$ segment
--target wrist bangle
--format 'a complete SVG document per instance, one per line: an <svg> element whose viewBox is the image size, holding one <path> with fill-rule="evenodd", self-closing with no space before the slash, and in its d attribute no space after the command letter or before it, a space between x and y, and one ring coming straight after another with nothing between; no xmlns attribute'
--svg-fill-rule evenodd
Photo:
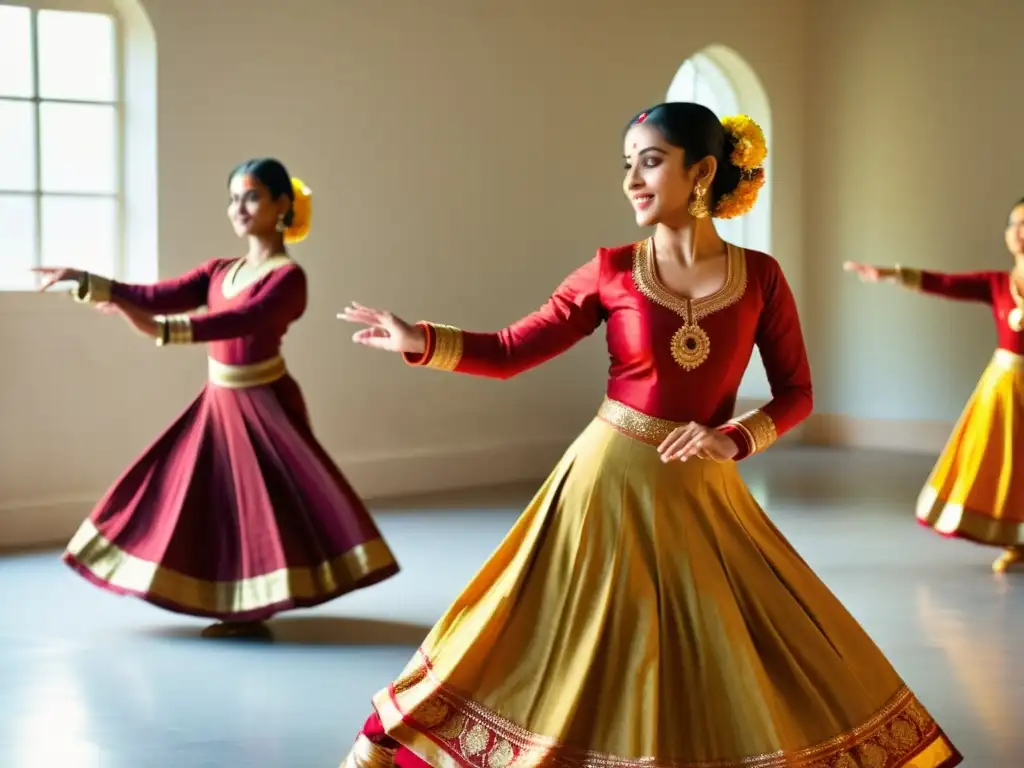
<svg viewBox="0 0 1024 768"><path fill-rule="evenodd" d="M165 316L156 316L154 319L157 325L157 330L156 345L160 347L167 345L169 341L169 324Z"/></svg>

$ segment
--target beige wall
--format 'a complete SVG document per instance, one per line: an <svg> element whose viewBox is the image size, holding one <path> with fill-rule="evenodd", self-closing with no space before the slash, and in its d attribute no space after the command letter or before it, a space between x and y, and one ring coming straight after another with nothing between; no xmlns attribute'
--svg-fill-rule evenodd
<svg viewBox="0 0 1024 768"><path fill-rule="evenodd" d="M840 270L844 259L958 271L1010 267L1002 236L1009 207L1024 194L1024 156L1017 140L1024 122L1024 100L1019 96L1024 57L1018 31L1024 26L1024 4L1011 0L937 4L923 0L860 0L856 3L813 3L807 56L812 65L807 114L806 201L806 316L817 392L816 415L809 438L938 451L996 343L988 308L910 295L895 288L863 286Z"/></svg>
<svg viewBox="0 0 1024 768"><path fill-rule="evenodd" d="M637 236L620 193L619 131L626 116L663 96L679 62L708 43L724 43L745 57L765 84L773 112L774 247L798 293L815 373L818 409L805 434L810 440L937 451L992 350L993 334L987 311L859 284L839 270L844 258L962 270L1007 265L1000 234L1008 204L1022 194L1023 160L1013 141L1024 118L1018 83L1024 56L1015 36L1024 23L1024 6L1010 1L941 7L919 0L884 3L741 2L722 7L692 2L524 2L511 6L456 0L431 3L303 0L300 12L285 13L279 0L145 0L159 46L158 98L159 243L161 275L177 274L206 257L239 252L223 216L223 176L238 159L265 153L277 154L316 189L314 236L295 250L314 278L310 311L287 339L286 354L309 399L318 434L362 492L369 496L541 475L593 411L602 391L605 362L601 338L593 338L557 362L506 383L406 369L396 359L352 346L334 314L350 298L386 305L412 319L425 317L480 329L495 329L539 305L560 278L601 246ZM0 408L0 544L64 537L121 470L195 395L204 377L202 349L157 350L110 318L97 316L58 297L0 293L0 351L6 370Z"/></svg>
<svg viewBox="0 0 1024 768"><path fill-rule="evenodd" d="M174 275L211 256L240 252L224 216L226 174L237 161L256 154L277 154L316 191L313 236L294 251L313 278L310 311L286 339L286 358L307 394L318 435L361 491L368 496L542 475L600 402L606 361L600 336L550 365L509 382L494 382L407 368L396 358L355 347L334 314L350 299L384 305L412 319L429 318L476 329L494 329L538 307L564 275L589 258L597 246L626 242L638 235L621 194L620 127L636 110L662 99L677 68L689 54L712 42L740 51L759 74L772 100L777 203L773 212L777 253L802 291L802 218L805 1L786 0L770 13L753 0L717 6L702 2L539 2L300 0L287 13L280 0L145 0L158 44L159 251L161 276ZM60 296L0 294L0 358L5 361L4 395L0 400L0 544L64 537L137 453L193 398L205 379L202 349L157 350L111 317L98 316Z"/></svg>

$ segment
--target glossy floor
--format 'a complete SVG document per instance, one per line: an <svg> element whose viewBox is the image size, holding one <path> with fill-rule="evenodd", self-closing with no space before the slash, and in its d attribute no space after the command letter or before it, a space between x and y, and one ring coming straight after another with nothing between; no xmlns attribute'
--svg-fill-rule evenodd
<svg viewBox="0 0 1024 768"><path fill-rule="evenodd" d="M201 623L95 589L62 566L55 552L0 558L0 767L22 768L335 768L368 712L369 696L402 668L418 641L504 534L533 488L523 487L452 495L378 506L380 523L405 568L400 576L371 589L272 623L279 642L263 645L200 640ZM913 524L911 508L929 465L927 458L777 448L743 466L749 485L787 535L879 643L965 755L965 767L1014 768L1024 760L1024 573L997 577L989 569L994 551L937 537Z"/></svg>

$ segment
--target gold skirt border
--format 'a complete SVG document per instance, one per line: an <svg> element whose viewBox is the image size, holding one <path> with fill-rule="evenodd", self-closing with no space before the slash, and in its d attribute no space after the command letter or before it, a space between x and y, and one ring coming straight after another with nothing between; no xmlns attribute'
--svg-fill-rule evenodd
<svg viewBox="0 0 1024 768"><path fill-rule="evenodd" d="M998 347L989 363L916 502L915 515L918 523L945 537L960 538L982 545L1008 547L1024 544L1024 521L1004 518L1003 511L1014 507L1006 501L1013 498L1012 480L1024 467L1015 459L1023 440L1003 414L994 418L993 413L1004 414L1016 409L1023 382L1019 376L1024 372L1024 356ZM996 476L986 471L994 462L1003 464ZM979 446L998 446L990 455L986 452L979 454Z"/></svg>
<svg viewBox="0 0 1024 768"><path fill-rule="evenodd" d="M916 518L920 524L933 530L940 535L952 538L960 538L979 544L1000 547L1007 547L1024 545L1024 524L1015 521L998 519L982 511L970 509L961 504L951 502L941 497L935 489L929 485L924 488L918 499L916 510Z"/></svg>
<svg viewBox="0 0 1024 768"><path fill-rule="evenodd" d="M530 732L484 707L458 695L433 674L430 660L421 648L419 652L420 664L374 696L373 703L387 734L435 768L634 768L951 768L962 763L962 757L911 691L904 687L868 722L819 745L797 750L786 750L734 760L703 762L685 762L661 759L655 756L630 758L605 754L564 745L551 738Z"/></svg>
<svg viewBox="0 0 1024 768"><path fill-rule="evenodd" d="M128 553L104 537L90 520L85 520L67 546L65 560L90 580L113 591L136 595L162 604L167 603L180 612L217 617L243 615L292 601L306 605L321 598L337 596L356 588L376 574L384 575L397 570L397 564L387 544L381 539L373 539L316 566L283 568L268 573L230 581L212 581L195 578Z"/></svg>

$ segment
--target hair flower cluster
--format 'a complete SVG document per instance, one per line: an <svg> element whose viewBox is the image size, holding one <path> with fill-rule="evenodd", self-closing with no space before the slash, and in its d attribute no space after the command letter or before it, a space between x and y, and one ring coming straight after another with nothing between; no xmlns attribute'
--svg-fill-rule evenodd
<svg viewBox="0 0 1024 768"><path fill-rule="evenodd" d="M740 170L740 180L735 189L720 198L713 212L715 218L728 219L737 217L746 213L752 208L765 181L764 161L767 155L767 146L764 134L761 128L753 119L745 114L722 118L722 124L733 147L729 161Z"/></svg>
<svg viewBox="0 0 1024 768"><path fill-rule="evenodd" d="M300 242L308 236L311 226L312 202L312 192L299 178L292 178L292 184L294 195L292 210L292 221L284 233L285 242L290 244Z"/></svg>

